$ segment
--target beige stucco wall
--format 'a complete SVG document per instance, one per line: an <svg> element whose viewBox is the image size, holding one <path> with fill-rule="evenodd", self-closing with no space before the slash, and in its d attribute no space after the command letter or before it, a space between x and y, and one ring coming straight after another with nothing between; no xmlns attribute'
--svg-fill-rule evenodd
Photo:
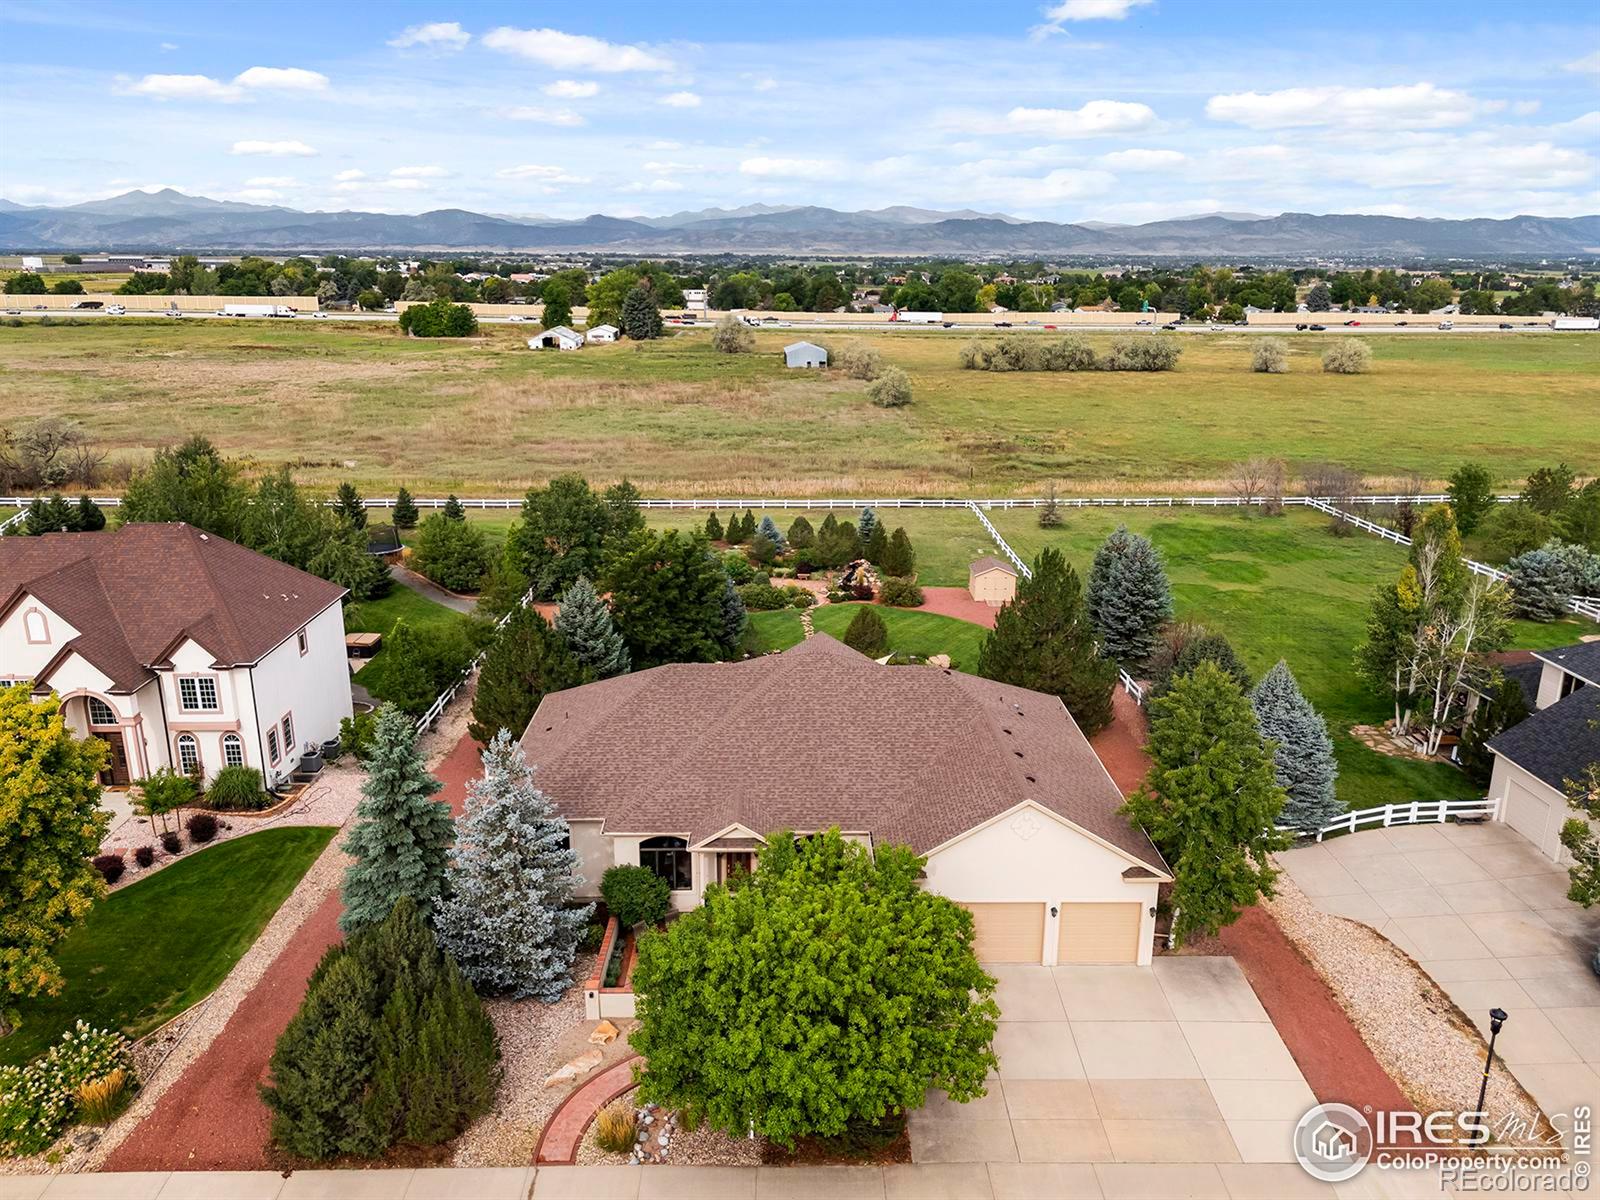
<svg viewBox="0 0 1600 1200"><path fill-rule="evenodd" d="M997 607L1013 599L1016 592L1016 576L1000 569L992 568L981 573L969 576L969 592L973 599Z"/></svg>
<svg viewBox="0 0 1600 1200"><path fill-rule="evenodd" d="M1501 755L1496 756L1487 796L1500 802L1498 821L1509 824L1531 842L1539 851L1558 865L1565 866L1572 864L1572 856L1560 842L1560 831L1565 821L1578 815L1567 803L1563 794ZM1531 825L1523 815L1513 824L1513 807L1520 814L1543 814Z"/></svg>
<svg viewBox="0 0 1600 1200"><path fill-rule="evenodd" d="M77 301L100 301L105 308L115 304L127 308L128 314L158 312L174 307L181 311L215 313L230 304L281 305L291 307L302 313L318 311L320 306L316 296L260 297L218 296L120 295L109 293L91 293L82 296L64 295L5 295L3 307L30 311L41 305L52 311L68 311Z"/></svg>

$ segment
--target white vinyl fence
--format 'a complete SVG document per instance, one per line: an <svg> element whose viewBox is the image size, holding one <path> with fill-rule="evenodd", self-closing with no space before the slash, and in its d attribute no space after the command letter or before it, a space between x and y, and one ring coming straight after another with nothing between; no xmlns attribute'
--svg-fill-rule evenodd
<svg viewBox="0 0 1600 1200"><path fill-rule="evenodd" d="M481 667L491 647L486 646L464 669L456 681L438 695L422 716L418 718L416 729L419 735L432 727L438 720L448 706ZM524 608L533 601L534 593L531 587L521 597L517 608ZM513 614L508 612L495 623L494 628L496 635L505 627Z"/></svg>
<svg viewBox="0 0 1600 1200"><path fill-rule="evenodd" d="M1406 825L1443 823L1449 820L1497 820L1499 815L1499 801L1491 799L1456 801L1417 801L1352 811L1326 824L1314 836L1317 843L1323 841L1325 836L1332 833L1348 833L1371 827L1388 827ZM1280 827L1281 832L1300 832L1288 827Z"/></svg>

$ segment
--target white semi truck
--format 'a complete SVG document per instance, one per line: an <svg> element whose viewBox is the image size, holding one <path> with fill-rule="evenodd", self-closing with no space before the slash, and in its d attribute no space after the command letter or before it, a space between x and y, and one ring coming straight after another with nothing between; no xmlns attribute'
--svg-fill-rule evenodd
<svg viewBox="0 0 1600 1200"><path fill-rule="evenodd" d="M916 324L933 325L942 323L944 316L942 312L906 311L897 309L891 312L889 322L904 324Z"/></svg>
<svg viewBox="0 0 1600 1200"><path fill-rule="evenodd" d="M1560 331L1591 331L1600 330L1600 318L1592 317L1555 317L1551 323L1552 330Z"/></svg>
<svg viewBox="0 0 1600 1200"><path fill-rule="evenodd" d="M278 317L291 318L296 315L296 309L285 305L269 304L226 304L217 314L221 316L234 317Z"/></svg>

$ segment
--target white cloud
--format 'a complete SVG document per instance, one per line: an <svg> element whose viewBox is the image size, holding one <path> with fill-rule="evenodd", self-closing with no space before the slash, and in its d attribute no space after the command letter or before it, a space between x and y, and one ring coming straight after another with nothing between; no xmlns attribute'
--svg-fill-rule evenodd
<svg viewBox="0 0 1600 1200"><path fill-rule="evenodd" d="M1514 114L1520 116L1529 116L1538 112L1541 106L1541 101L1535 99L1512 102L1511 109Z"/></svg>
<svg viewBox="0 0 1600 1200"><path fill-rule="evenodd" d="M683 144L679 141L667 139L657 139L644 143L643 149L661 152L668 152L683 149Z"/></svg>
<svg viewBox="0 0 1600 1200"><path fill-rule="evenodd" d="M292 187L297 185L297 178L290 176L265 176L249 178L245 182L246 188L257 188L266 189Z"/></svg>
<svg viewBox="0 0 1600 1200"><path fill-rule="evenodd" d="M1045 18L1052 23L1098 20L1124 20L1133 9L1149 5L1153 0L1063 0L1045 10Z"/></svg>
<svg viewBox="0 0 1600 1200"><path fill-rule="evenodd" d="M692 91L678 91L660 97L658 101L662 106L677 108L695 108L701 105L701 97Z"/></svg>
<svg viewBox="0 0 1600 1200"><path fill-rule="evenodd" d="M667 193L680 191L684 189L684 184L668 179L656 179L647 181L636 181L625 186L621 190L626 193Z"/></svg>
<svg viewBox="0 0 1600 1200"><path fill-rule="evenodd" d="M534 180L549 184L580 184L590 182L587 178L573 175L565 168L548 165L534 164L524 164L516 166L503 168L494 172L497 178L515 180Z"/></svg>
<svg viewBox="0 0 1600 1200"><path fill-rule="evenodd" d="M1012 130L1068 138L1099 136L1147 129L1155 125L1157 120L1155 112L1143 103L1105 100L1089 101L1078 109L1060 109L1016 107L1005 116L1006 123Z"/></svg>
<svg viewBox="0 0 1600 1200"><path fill-rule="evenodd" d="M170 52L178 50L180 48L178 44L170 42L163 42L159 44L159 49L164 52Z"/></svg>
<svg viewBox="0 0 1600 1200"><path fill-rule="evenodd" d="M422 180L414 177L392 177L378 180L365 179L341 181L334 185L334 190L341 193L368 192L380 190L412 192L426 190L429 185Z"/></svg>
<svg viewBox="0 0 1600 1200"><path fill-rule="evenodd" d="M1175 168L1188 162L1188 156L1175 150L1131 148L1106 154L1098 159L1098 164L1112 170L1135 171L1157 171Z"/></svg>
<svg viewBox="0 0 1600 1200"><path fill-rule="evenodd" d="M1600 139L1600 111L1592 111L1571 120L1547 127L1544 132L1550 136L1558 138Z"/></svg>
<svg viewBox="0 0 1600 1200"><path fill-rule="evenodd" d="M537 122L564 127L577 127L585 124L584 117L569 109L534 106L514 106L497 110L497 115L507 120Z"/></svg>
<svg viewBox="0 0 1600 1200"><path fill-rule="evenodd" d="M778 80L768 77L756 80L752 85L753 89L758 92L765 92L775 90L779 85Z"/></svg>
<svg viewBox="0 0 1600 1200"><path fill-rule="evenodd" d="M221 198L250 203L269 203L282 199L282 193L274 188L257 188L247 187L224 194Z"/></svg>
<svg viewBox="0 0 1600 1200"><path fill-rule="evenodd" d="M758 157L742 160L738 170L743 174L761 177L814 177L830 175L838 169L838 164L830 160L790 158Z"/></svg>
<svg viewBox="0 0 1600 1200"><path fill-rule="evenodd" d="M444 167L430 164L417 166L402 166L391 169L389 175L393 178L432 178L445 177L450 174Z"/></svg>
<svg viewBox="0 0 1600 1200"><path fill-rule="evenodd" d="M268 141L264 140L243 140L234 142L229 153L238 156L270 156L275 157L314 156L319 152L302 141L294 140Z"/></svg>
<svg viewBox="0 0 1600 1200"><path fill-rule="evenodd" d="M672 161L650 161L643 164L643 170L655 174L675 174L696 172L704 169L701 165L697 164Z"/></svg>
<svg viewBox="0 0 1600 1200"><path fill-rule="evenodd" d="M547 85L543 88L545 94L553 97L569 99L593 98L600 90L598 82L569 80L563 79Z"/></svg>
<svg viewBox="0 0 1600 1200"><path fill-rule="evenodd" d="M187 74L148 74L126 88L128 92L164 100L173 99L233 100L240 97L239 89L206 76Z"/></svg>
<svg viewBox="0 0 1600 1200"><path fill-rule="evenodd" d="M557 70L589 70L608 73L639 71L664 72L672 69L672 61L637 46L619 45L588 36L568 34L552 29L522 29L499 27L482 36L482 44L491 49L515 55Z"/></svg>
<svg viewBox="0 0 1600 1200"><path fill-rule="evenodd" d="M409 26L386 44L398 48L423 47L446 51L459 51L469 43L470 37L457 22L435 22Z"/></svg>
<svg viewBox="0 0 1600 1200"><path fill-rule="evenodd" d="M1589 74L1600 74L1600 50L1565 64L1563 69L1571 72Z"/></svg>
<svg viewBox="0 0 1600 1200"><path fill-rule="evenodd" d="M327 89L329 82L327 76L317 72L299 68L282 68L257 66L249 68L234 78L234 85L242 88L299 91L321 91Z"/></svg>
<svg viewBox="0 0 1600 1200"><path fill-rule="evenodd" d="M1495 107L1461 92L1440 88L1428 82L1382 88L1354 88L1338 86L1292 88L1270 93L1249 92L1214 96L1206 103L1206 114L1212 119L1262 129L1319 126L1420 129L1460 125Z"/></svg>
<svg viewBox="0 0 1600 1200"><path fill-rule="evenodd" d="M333 178L339 182L350 182L360 180L366 178L366 174L363 170L351 168L338 172Z"/></svg>

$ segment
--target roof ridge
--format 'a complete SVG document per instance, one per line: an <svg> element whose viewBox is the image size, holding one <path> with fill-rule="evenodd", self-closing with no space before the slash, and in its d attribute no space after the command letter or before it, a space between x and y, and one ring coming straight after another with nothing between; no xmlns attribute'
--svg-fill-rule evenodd
<svg viewBox="0 0 1600 1200"><path fill-rule="evenodd" d="M242 633L223 599L222 591L208 560L199 543L203 540L209 544L209 540L213 535L185 522L179 522L179 527L188 533L187 542L206 579L210 591L211 607L207 615L221 626L230 643L228 649L230 656L238 656L245 644ZM191 621L184 628L192 628L195 623Z"/></svg>

